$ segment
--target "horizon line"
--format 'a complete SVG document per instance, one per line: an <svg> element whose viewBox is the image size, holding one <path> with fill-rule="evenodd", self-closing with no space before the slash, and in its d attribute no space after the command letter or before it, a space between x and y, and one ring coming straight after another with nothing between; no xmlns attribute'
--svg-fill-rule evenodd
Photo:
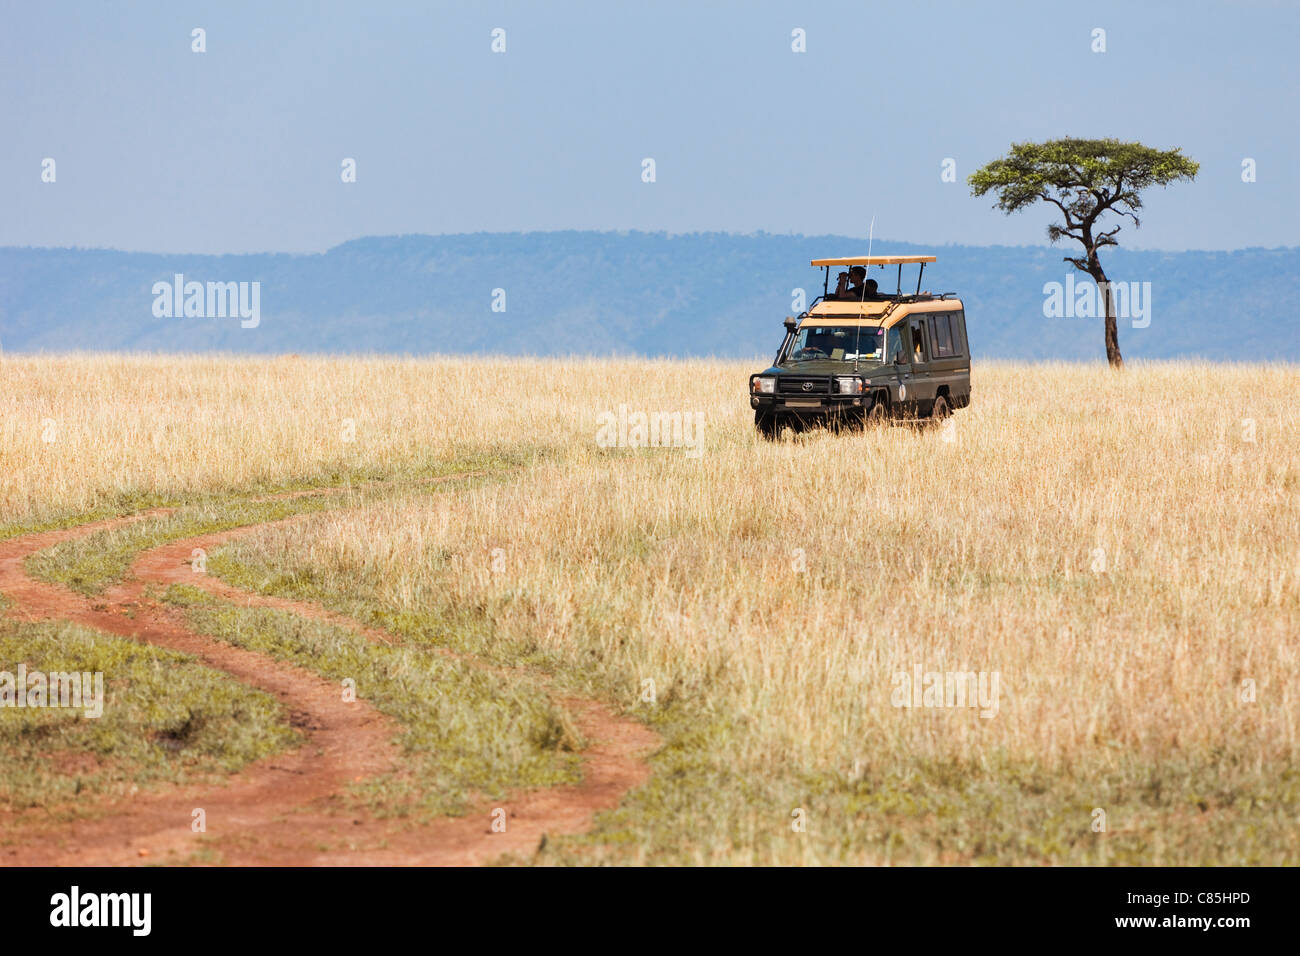
<svg viewBox="0 0 1300 956"><path fill-rule="evenodd" d="M720 230L673 233L665 230L611 229L556 229L552 230L459 232L451 233L423 233L417 232L363 235L354 237L317 251L293 251L271 250L227 252L164 251L98 246L1 245L0 252L98 252L128 255L201 257L216 258L250 256L287 256L304 258L327 255L350 244L374 240L427 239L454 239L496 236L522 237L576 234L623 237L659 237L667 239L722 237L737 239L774 239L808 240L827 239L840 240L853 238L838 234L774 233L761 230L745 233ZM945 242L928 245L912 240L881 240L899 245L936 249L955 248L1061 251L1070 249L1070 245ZM1300 246L1247 246L1218 249L1166 249L1120 245L1114 248L1119 251L1176 255L1251 252L1285 252L1300 251Z"/></svg>

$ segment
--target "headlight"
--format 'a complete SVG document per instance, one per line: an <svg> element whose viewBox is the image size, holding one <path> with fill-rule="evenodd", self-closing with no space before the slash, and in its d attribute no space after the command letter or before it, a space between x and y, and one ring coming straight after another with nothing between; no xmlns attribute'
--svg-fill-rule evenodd
<svg viewBox="0 0 1300 956"><path fill-rule="evenodd" d="M841 394L860 394L863 390L863 386L862 379L855 377L836 377L837 391Z"/></svg>
<svg viewBox="0 0 1300 956"><path fill-rule="evenodd" d="M753 392L764 394L774 394L775 378L771 377L757 377L753 379L752 386Z"/></svg>

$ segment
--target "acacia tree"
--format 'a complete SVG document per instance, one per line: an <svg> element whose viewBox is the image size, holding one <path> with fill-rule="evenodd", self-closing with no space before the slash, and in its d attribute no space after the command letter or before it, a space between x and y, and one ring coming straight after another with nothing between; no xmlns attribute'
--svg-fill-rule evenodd
<svg viewBox="0 0 1300 956"><path fill-rule="evenodd" d="M1050 224L1046 233L1053 244L1063 236L1080 242L1085 254L1063 259L1093 278L1105 302L1105 347L1111 367L1123 367L1112 291L1097 254L1102 247L1118 245L1119 223L1106 230L1100 229L1100 218L1109 211L1120 217L1131 218L1136 228L1141 226L1136 212L1142 208L1141 191L1153 185L1164 186L1179 180L1193 180L1200 166L1177 150L1161 151L1136 143L1124 143L1114 139L1092 140L1065 138L1039 144L1029 143L1012 144L1009 155L986 164L967 179L975 197L994 191L997 197L996 207L1009 215L1041 201L1057 206L1065 222Z"/></svg>

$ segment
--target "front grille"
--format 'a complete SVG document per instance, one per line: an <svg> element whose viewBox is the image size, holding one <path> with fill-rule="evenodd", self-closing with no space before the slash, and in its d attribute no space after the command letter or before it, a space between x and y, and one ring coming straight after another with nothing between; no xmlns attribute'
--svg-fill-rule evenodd
<svg viewBox="0 0 1300 956"><path fill-rule="evenodd" d="M830 393L830 376L780 376L777 385L778 393L793 395L826 395ZM805 384L811 386L805 390Z"/></svg>

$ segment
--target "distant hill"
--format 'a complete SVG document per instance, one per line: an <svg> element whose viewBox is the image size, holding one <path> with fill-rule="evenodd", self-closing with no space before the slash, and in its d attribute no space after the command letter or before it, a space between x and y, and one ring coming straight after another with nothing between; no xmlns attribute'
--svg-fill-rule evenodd
<svg viewBox="0 0 1300 956"><path fill-rule="evenodd" d="M570 232L381 237L349 241L322 254L166 255L75 249L0 248L0 347L9 351L124 350L170 352L478 353L752 357L773 351L781 336L780 320L792 311L792 289L805 288L809 302L821 289L821 272L807 266L810 258L865 253L862 239L765 235ZM1141 329L1121 320L1119 341L1127 358L1300 359L1300 327L1291 313L1300 281L1300 248L1171 253L1120 250L1110 250L1103 260L1113 281L1150 282L1150 325ZM935 253L939 261L926 269L924 288L959 292L966 301L970 340L977 357L1097 359L1103 357L1101 319L1044 317L1044 283L1085 278L1061 260L1073 248L948 246L932 248L876 239L873 253ZM238 318L155 317L153 283L170 282L176 272L199 282L260 282L260 325L242 329ZM893 289L895 270L872 270L883 288ZM493 289L505 289L505 312L493 311ZM904 284L915 283L914 267L907 267Z"/></svg>

